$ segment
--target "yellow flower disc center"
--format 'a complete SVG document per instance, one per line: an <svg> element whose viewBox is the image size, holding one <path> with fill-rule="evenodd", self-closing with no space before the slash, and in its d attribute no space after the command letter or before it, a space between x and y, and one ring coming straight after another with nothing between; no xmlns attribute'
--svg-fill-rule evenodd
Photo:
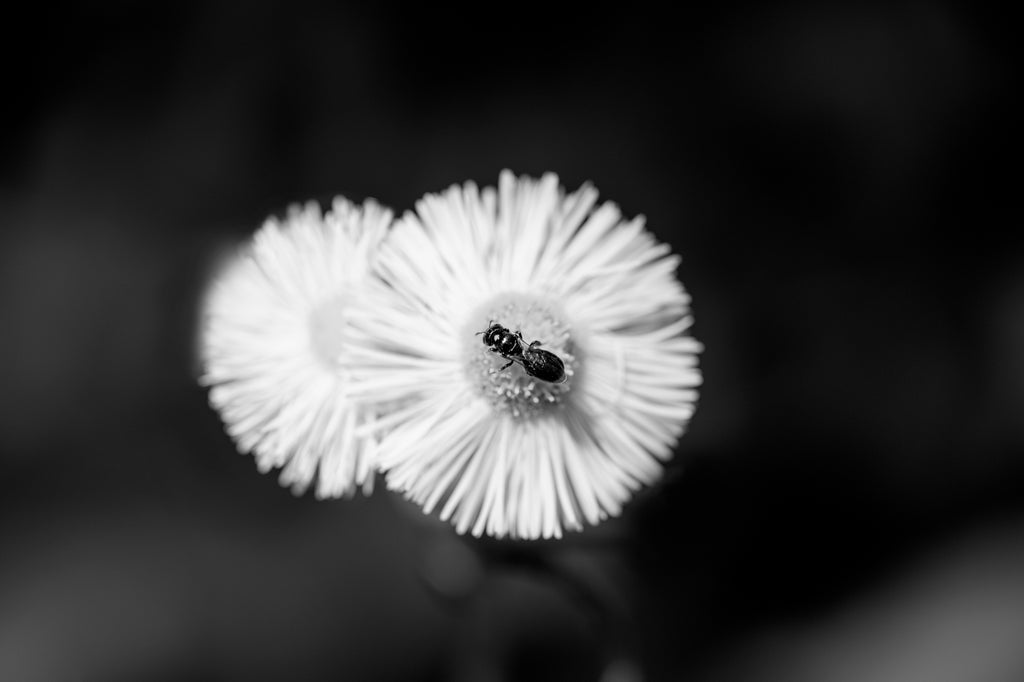
<svg viewBox="0 0 1024 682"><path fill-rule="evenodd" d="M316 357L326 366L332 369L336 368L346 346L346 328L347 322L345 316L346 299L342 296L336 296L318 305L310 314L309 323L310 344Z"/></svg>
<svg viewBox="0 0 1024 682"><path fill-rule="evenodd" d="M484 303L470 316L463 334L466 361L465 369L468 379L480 396L489 401L495 410L507 413L516 418L532 418L560 408L571 391L574 378L579 368L579 350L573 342L571 326L561 309L554 303L543 298L519 294L503 294ZM554 354L564 363L564 378L559 382L546 381L531 375L520 358L507 367L512 355L505 357L485 343L486 331L491 324L499 324L513 333L520 332L522 336L521 348L526 351L535 340L540 343L534 347Z"/></svg>

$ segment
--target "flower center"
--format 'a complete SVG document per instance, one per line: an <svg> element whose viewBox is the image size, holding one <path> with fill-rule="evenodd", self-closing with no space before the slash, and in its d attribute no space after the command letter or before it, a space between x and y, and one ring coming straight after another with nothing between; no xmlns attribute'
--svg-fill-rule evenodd
<svg viewBox="0 0 1024 682"><path fill-rule="evenodd" d="M470 317L463 335L466 346L464 356L467 360L465 370L471 384L496 410L508 413L515 418L531 418L559 408L570 392L579 367L579 352L572 338L571 327L562 311L552 302L542 298L518 294L503 294L484 303ZM487 334L489 325L502 325L508 332ZM551 358L548 354L553 354L561 364Z"/></svg>
<svg viewBox="0 0 1024 682"><path fill-rule="evenodd" d="M339 296L330 299L317 306L310 315L309 324L310 344L317 359L331 369L335 369L345 347L346 339L346 323L344 312L346 303L343 297Z"/></svg>

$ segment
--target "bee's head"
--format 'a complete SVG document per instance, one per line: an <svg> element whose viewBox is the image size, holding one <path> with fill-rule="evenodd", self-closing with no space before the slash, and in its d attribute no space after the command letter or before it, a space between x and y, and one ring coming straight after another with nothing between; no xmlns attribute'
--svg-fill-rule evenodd
<svg viewBox="0 0 1024 682"><path fill-rule="evenodd" d="M484 345L492 346L498 343L503 335L507 333L507 330L501 325L492 321L484 332L482 332Z"/></svg>

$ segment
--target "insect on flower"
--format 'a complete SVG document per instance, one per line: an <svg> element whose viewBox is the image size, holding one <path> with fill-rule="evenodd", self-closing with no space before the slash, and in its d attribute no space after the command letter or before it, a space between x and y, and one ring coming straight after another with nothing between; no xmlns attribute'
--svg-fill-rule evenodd
<svg viewBox="0 0 1024 682"><path fill-rule="evenodd" d="M551 352L538 347L542 342L533 340L527 347L520 331L512 332L502 325L491 321L487 329L476 334L483 335L483 343L489 346L491 351L499 354L509 362L496 371L502 371L517 362L522 366L528 375L551 383L564 383L565 379L564 363L558 356Z"/></svg>

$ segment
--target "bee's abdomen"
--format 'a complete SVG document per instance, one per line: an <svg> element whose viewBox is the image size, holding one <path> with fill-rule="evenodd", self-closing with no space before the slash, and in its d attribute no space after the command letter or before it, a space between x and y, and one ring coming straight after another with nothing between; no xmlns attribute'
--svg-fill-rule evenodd
<svg viewBox="0 0 1024 682"><path fill-rule="evenodd" d="M562 379L564 375L564 364L558 356L548 351L540 349L526 349L522 356L524 367L528 374L542 380L550 382L556 382Z"/></svg>

